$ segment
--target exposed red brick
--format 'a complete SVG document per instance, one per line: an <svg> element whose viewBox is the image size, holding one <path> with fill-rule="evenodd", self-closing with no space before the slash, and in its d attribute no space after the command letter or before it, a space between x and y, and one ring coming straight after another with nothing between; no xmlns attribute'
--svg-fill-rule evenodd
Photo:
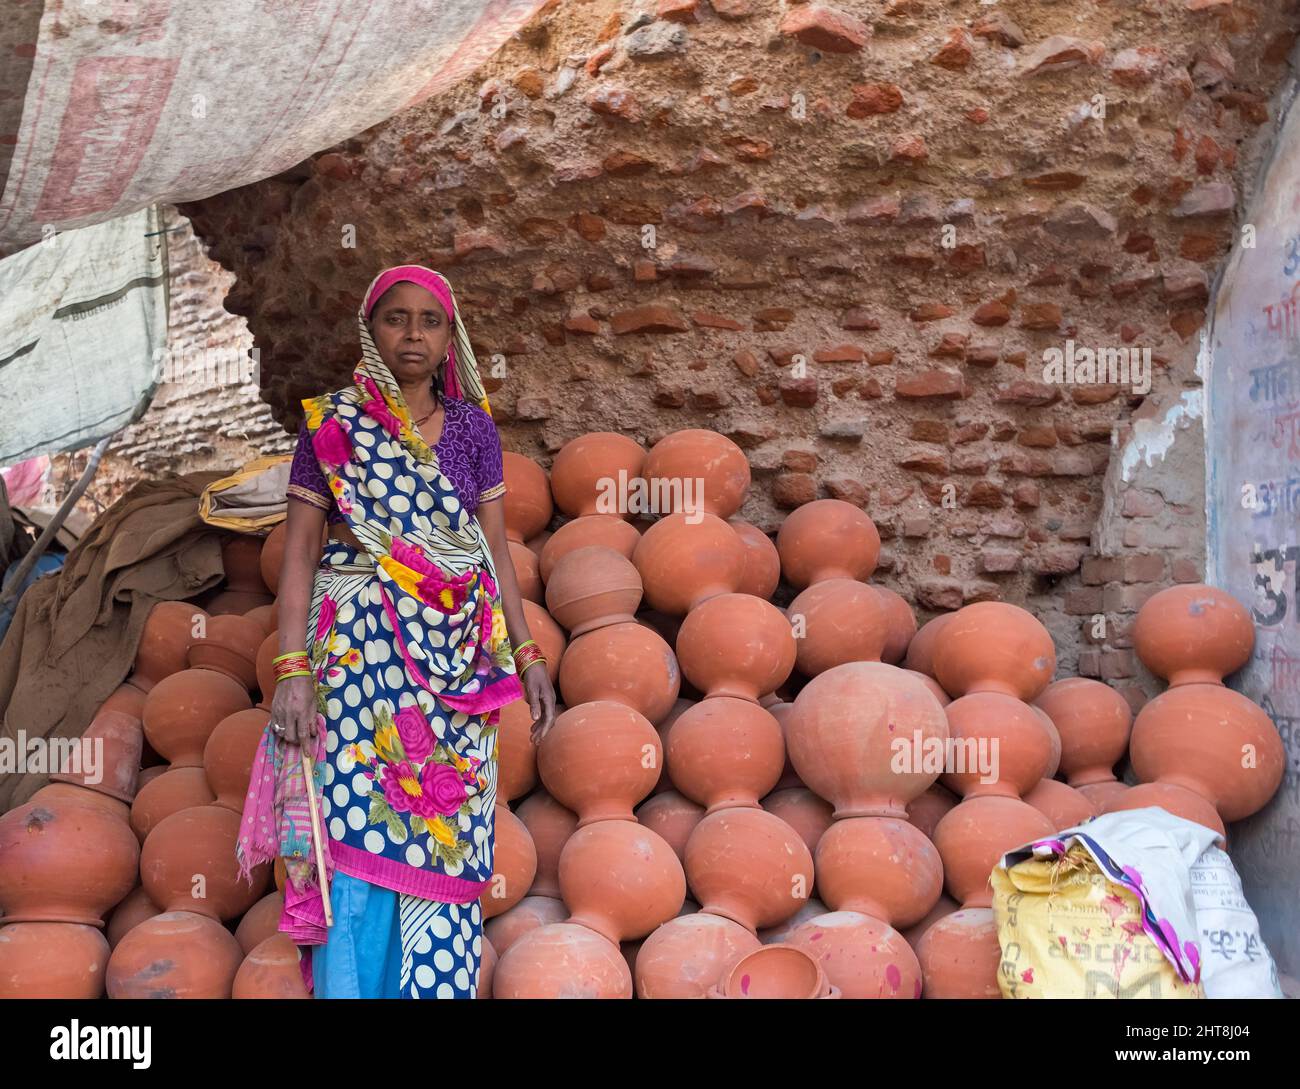
<svg viewBox="0 0 1300 1089"><path fill-rule="evenodd" d="M902 106L904 100L900 87L891 83L868 83L854 85L851 89L853 97L846 110L847 116L856 119L895 112Z"/></svg>
<svg viewBox="0 0 1300 1089"><path fill-rule="evenodd" d="M1061 392L1059 387L1038 381L1020 380L998 386L993 399L995 403L1015 404L1041 407L1055 403L1060 398Z"/></svg>
<svg viewBox="0 0 1300 1089"><path fill-rule="evenodd" d="M860 508L864 508L869 498L869 489L859 481L851 478L833 478L824 482L828 497L850 503Z"/></svg>
<svg viewBox="0 0 1300 1089"><path fill-rule="evenodd" d="M1045 302L1022 304L1020 326L1025 329L1034 330L1053 331L1059 328L1062 318L1061 308L1058 304Z"/></svg>
<svg viewBox="0 0 1300 1089"><path fill-rule="evenodd" d="M896 138L892 145L890 158L895 161L920 162L928 159L928 150L922 135L913 133L902 135Z"/></svg>
<svg viewBox="0 0 1300 1089"><path fill-rule="evenodd" d="M871 34L871 27L849 14L821 4L812 3L791 8L779 24L779 33L794 38L806 45L832 53L849 53L861 51Z"/></svg>
<svg viewBox="0 0 1300 1089"><path fill-rule="evenodd" d="M918 449L906 453L898 459L897 464L904 468L923 473L946 473L948 469L947 457L942 453L930 450Z"/></svg>
<svg viewBox="0 0 1300 1089"><path fill-rule="evenodd" d="M795 407L811 407L817 402L818 390L816 379L811 377L795 378L783 376L780 380L778 385L780 396L785 404Z"/></svg>
<svg viewBox="0 0 1300 1089"><path fill-rule="evenodd" d="M845 312L840 321L841 328L852 330L861 330L874 331L880 329L880 321L864 309L853 309Z"/></svg>
<svg viewBox="0 0 1300 1089"><path fill-rule="evenodd" d="M864 352L858 346L850 344L843 344L817 349L813 354L814 361L818 363L831 363L862 362L865 357Z"/></svg>
<svg viewBox="0 0 1300 1089"><path fill-rule="evenodd" d="M817 486L813 477L805 473L782 473L772 480L771 491L773 502L782 509L793 509L817 499Z"/></svg>
<svg viewBox="0 0 1300 1089"><path fill-rule="evenodd" d="M952 70L960 70L969 66L973 53L973 40L971 34L963 28L955 27L950 29L946 39L939 49L930 58L930 63Z"/></svg>
<svg viewBox="0 0 1300 1089"><path fill-rule="evenodd" d="M914 322L920 323L943 319L952 316L955 312L950 306L937 302L931 301L921 303L914 307L909 314L910 319Z"/></svg>
<svg viewBox="0 0 1300 1089"><path fill-rule="evenodd" d="M747 350L740 350L733 358L734 365L741 373L751 378L757 375L759 364L753 353Z"/></svg>
<svg viewBox="0 0 1300 1089"><path fill-rule="evenodd" d="M587 105L593 112L631 122L641 121L642 111L635 97L627 89L611 85L600 85L589 92L586 98Z"/></svg>
<svg viewBox="0 0 1300 1089"><path fill-rule="evenodd" d="M933 369L898 378L895 388L895 395L899 398L929 398L960 399L966 395L965 383L961 373L940 369Z"/></svg>
<svg viewBox="0 0 1300 1089"><path fill-rule="evenodd" d="M984 573L995 574L1013 573L1019 569L1021 561L1021 554L1017 551L993 549L984 549L979 556L979 570Z"/></svg>
<svg viewBox="0 0 1300 1089"><path fill-rule="evenodd" d="M674 307L665 304L651 303L614 313L611 318L611 329L616 336L632 333L660 333L687 332L690 326L685 317Z"/></svg>

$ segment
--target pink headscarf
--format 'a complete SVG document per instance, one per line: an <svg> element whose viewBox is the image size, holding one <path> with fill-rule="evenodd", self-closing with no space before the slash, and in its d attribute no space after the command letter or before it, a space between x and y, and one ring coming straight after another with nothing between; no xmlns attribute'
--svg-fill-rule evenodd
<svg viewBox="0 0 1300 1089"><path fill-rule="evenodd" d="M435 271L419 265L399 265L386 270L377 276L363 302L363 309L366 319L370 318L374 307L383 294L397 282L410 282L429 290L439 300L454 330L459 324L459 317L452 294L445 280ZM463 396L457 374L456 338L454 334L448 348L447 364L444 368L444 388L449 396L459 398Z"/></svg>

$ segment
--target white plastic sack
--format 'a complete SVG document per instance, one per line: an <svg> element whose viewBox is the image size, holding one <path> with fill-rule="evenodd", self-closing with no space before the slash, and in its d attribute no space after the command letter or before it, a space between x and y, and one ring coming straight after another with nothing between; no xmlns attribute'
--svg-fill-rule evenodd
<svg viewBox="0 0 1300 1089"><path fill-rule="evenodd" d="M1201 939L1203 984L1208 998L1283 998L1276 965L1264 943L1256 916L1245 897L1240 879L1228 855L1212 845L1205 850L1191 869L1191 887Z"/></svg>

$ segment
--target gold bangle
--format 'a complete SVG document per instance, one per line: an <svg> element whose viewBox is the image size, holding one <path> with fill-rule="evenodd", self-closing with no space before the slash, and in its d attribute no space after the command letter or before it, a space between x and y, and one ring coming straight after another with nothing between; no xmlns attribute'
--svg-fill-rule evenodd
<svg viewBox="0 0 1300 1089"><path fill-rule="evenodd" d="M547 663L545 658L538 657L529 662L520 669L518 671L520 676L532 665L540 663L544 665Z"/></svg>
<svg viewBox="0 0 1300 1089"><path fill-rule="evenodd" d="M278 682L291 677L304 676L311 676L311 670L301 670L283 674L276 677L276 681Z"/></svg>

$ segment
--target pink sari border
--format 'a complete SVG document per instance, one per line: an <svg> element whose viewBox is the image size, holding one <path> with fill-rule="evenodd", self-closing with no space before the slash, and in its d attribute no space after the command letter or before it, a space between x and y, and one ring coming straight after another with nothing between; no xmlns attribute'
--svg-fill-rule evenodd
<svg viewBox="0 0 1300 1089"><path fill-rule="evenodd" d="M336 841L330 845L336 869L346 874L397 892L441 902L463 904L477 900L490 883L490 879L479 882L428 871L423 871Z"/></svg>

